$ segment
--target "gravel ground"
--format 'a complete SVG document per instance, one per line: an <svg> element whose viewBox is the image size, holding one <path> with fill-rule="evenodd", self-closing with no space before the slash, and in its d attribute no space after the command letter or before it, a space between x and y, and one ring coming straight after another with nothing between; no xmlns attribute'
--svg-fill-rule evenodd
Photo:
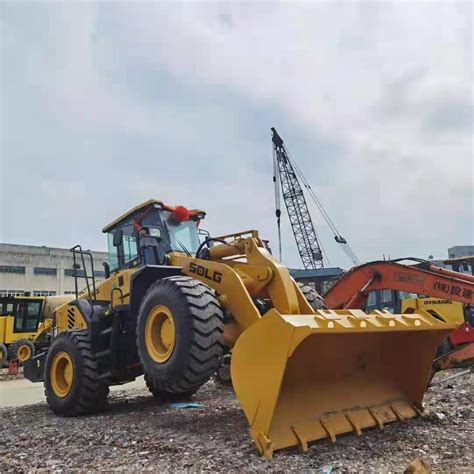
<svg viewBox="0 0 474 474"><path fill-rule="evenodd" d="M472 472L474 465L472 450L474 441L473 406L473 373L432 387L425 397L426 412L422 418L387 425L382 432L376 429L368 430L360 437L349 435L339 437L336 444L324 441L313 443L307 453L301 455L296 448L277 452L271 462L258 455L248 434L248 426L231 389L218 387L209 381L192 400L204 406L197 408L178 409L157 403L144 389L112 393L108 411L101 415L71 419L55 417L44 403L23 407L0 410L2 425L2 437L0 441L0 471L22 472L39 470L58 471L125 470L129 471L144 470L281 471L350 472L403 472L410 462L418 458L425 460L435 472Z"/></svg>
<svg viewBox="0 0 474 474"><path fill-rule="evenodd" d="M8 368L0 368L0 382L6 380L14 380L23 378L23 367L20 367L17 375L8 375Z"/></svg>

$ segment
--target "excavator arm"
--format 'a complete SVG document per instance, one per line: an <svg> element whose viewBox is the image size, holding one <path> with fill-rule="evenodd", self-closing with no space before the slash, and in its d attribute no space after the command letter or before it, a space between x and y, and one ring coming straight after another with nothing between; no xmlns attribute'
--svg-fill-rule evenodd
<svg viewBox="0 0 474 474"><path fill-rule="evenodd" d="M386 289L402 291L457 301L467 304L474 304L474 276L463 274L438 267L427 261L416 259L409 258L387 261L378 261L370 262L352 269L348 272L330 288L324 297L327 307L331 309L353 309L362 308L366 303L369 293L373 291ZM398 262L409 260L418 262L414 265L405 265Z"/></svg>

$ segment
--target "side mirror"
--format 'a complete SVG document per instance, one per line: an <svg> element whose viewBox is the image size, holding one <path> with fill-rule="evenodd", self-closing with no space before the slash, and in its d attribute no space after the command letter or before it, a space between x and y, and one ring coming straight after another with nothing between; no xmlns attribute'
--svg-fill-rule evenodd
<svg viewBox="0 0 474 474"><path fill-rule="evenodd" d="M116 247L120 246L122 243L123 234L123 230L122 229L118 229L114 232L113 237L113 246Z"/></svg>
<svg viewBox="0 0 474 474"><path fill-rule="evenodd" d="M110 276L110 266L108 262L104 261L103 264L105 276L105 278L109 278Z"/></svg>

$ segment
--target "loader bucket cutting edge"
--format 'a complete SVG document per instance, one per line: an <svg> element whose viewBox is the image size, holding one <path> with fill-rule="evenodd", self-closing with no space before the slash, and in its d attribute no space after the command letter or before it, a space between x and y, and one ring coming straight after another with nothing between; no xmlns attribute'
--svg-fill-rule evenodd
<svg viewBox="0 0 474 474"><path fill-rule="evenodd" d="M360 435L365 428L377 426L382 429L385 423L415 417L421 413L423 397L431 376L432 364L438 343L457 325L440 322L424 310L417 314L404 315L376 312L369 315L360 310L318 311L311 315L281 315L273 309L242 333L234 347L231 364L231 373L234 390L251 427L251 434L260 452L268 458L272 457L273 451L291 446L298 446L306 452L309 442L329 437L334 443L338 435L349 432Z"/></svg>

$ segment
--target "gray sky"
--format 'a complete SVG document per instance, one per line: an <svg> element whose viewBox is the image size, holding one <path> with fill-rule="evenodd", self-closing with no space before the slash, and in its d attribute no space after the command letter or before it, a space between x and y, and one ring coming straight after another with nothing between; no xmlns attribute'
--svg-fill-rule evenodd
<svg viewBox="0 0 474 474"><path fill-rule="evenodd" d="M204 225L215 235L257 227L276 247L270 127L275 126L343 235L362 261L389 256L445 257L447 246L474 243L472 52L473 11L471 2L268 3L58 2L1 1L1 242L68 247L80 242L87 248L105 249L101 227L135 204L153 197L169 203L201 208L209 213ZM332 265L350 266L314 207L313 220ZM284 263L301 266L286 213L283 218Z"/></svg>

